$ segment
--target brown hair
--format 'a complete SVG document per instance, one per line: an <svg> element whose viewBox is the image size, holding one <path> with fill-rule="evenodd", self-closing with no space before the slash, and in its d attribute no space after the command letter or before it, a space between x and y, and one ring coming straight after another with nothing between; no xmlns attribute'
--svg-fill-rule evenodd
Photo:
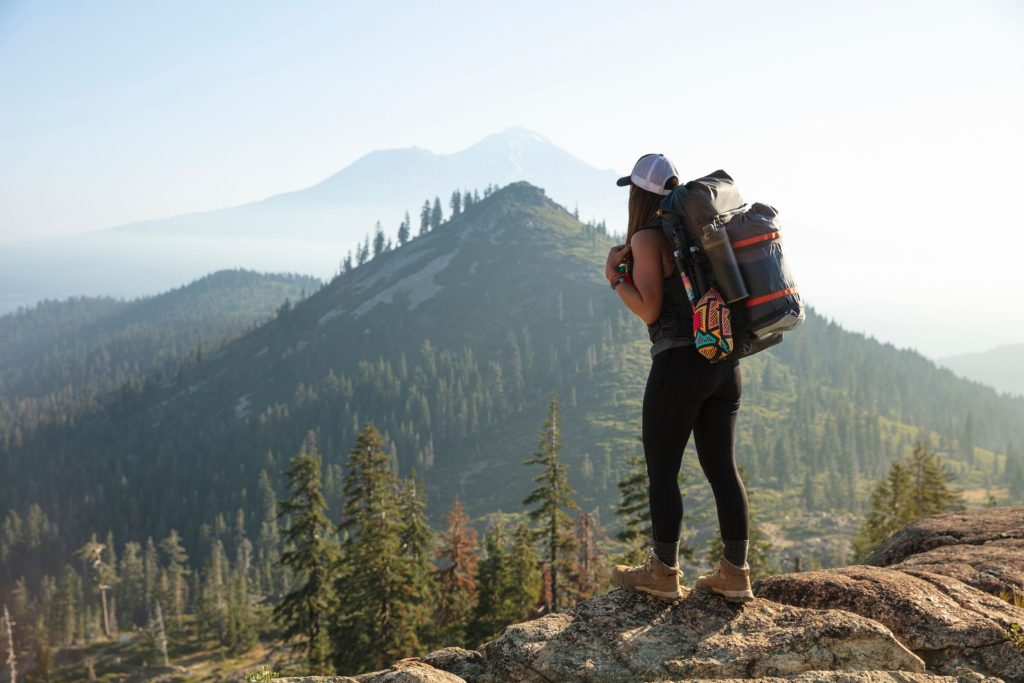
<svg viewBox="0 0 1024 683"><path fill-rule="evenodd" d="M628 203L628 219L625 243L629 244L632 237L636 230L660 215L660 205L665 196L654 193L630 183L630 191ZM666 189L673 189L679 185L679 178L672 177L666 183ZM632 271L632 254L626 259L629 263L629 270Z"/></svg>

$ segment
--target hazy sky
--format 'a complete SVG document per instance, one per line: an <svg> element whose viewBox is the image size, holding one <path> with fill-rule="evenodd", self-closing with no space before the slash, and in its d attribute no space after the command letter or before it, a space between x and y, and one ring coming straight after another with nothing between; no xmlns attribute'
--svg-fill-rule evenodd
<svg viewBox="0 0 1024 683"><path fill-rule="evenodd" d="M1016 1L624 3L620 2L418 3L316 2L57 2L0 0L0 241L21 240L242 203L313 184L373 149L414 146L451 153L510 125L533 129L592 165L626 172L639 154L658 149L670 155L687 178L725 167L740 182L747 198L775 204L788 224L814 236L792 246L806 280L831 283L837 311L857 303L857 278L899 274L901 305L883 313L893 319L949 315L949 334L974 334L962 325L973 297L1006 297L1006 311L1021 293L1024 226L1015 206L1024 180L1024 3ZM979 320L977 348L1024 339L1024 319L1016 314L995 326ZM860 263L865 245L879 255L870 265Z"/></svg>

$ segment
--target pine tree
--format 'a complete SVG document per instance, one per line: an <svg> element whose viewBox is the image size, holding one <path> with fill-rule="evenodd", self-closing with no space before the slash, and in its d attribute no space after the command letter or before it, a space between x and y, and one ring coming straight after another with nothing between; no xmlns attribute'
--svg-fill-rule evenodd
<svg viewBox="0 0 1024 683"><path fill-rule="evenodd" d="M398 230L397 237L399 244L403 245L409 241L411 228L410 223L410 216L408 211L406 211L403 219Z"/></svg>
<svg viewBox="0 0 1024 683"><path fill-rule="evenodd" d="M1004 478L1007 484L1009 501L1012 503L1024 500L1024 454L1017 452L1012 441L1007 444L1006 451L1006 462Z"/></svg>
<svg viewBox="0 0 1024 683"><path fill-rule="evenodd" d="M855 553L862 558L876 545L904 526L922 517L953 510L963 510L961 495L950 488L951 474L939 463L937 454L919 439L914 445L912 454L904 461L893 462L886 478L878 482L872 494L871 510L867 519L852 541Z"/></svg>
<svg viewBox="0 0 1024 683"><path fill-rule="evenodd" d="M124 544L121 561L121 582L117 590L123 623L141 627L145 625L147 621L144 598L145 592L145 572L141 546L137 542L129 541Z"/></svg>
<svg viewBox="0 0 1024 683"><path fill-rule="evenodd" d="M88 569L95 590L100 597L102 624L104 634L108 639L112 636L110 620L110 613L108 601L108 593L116 579L112 572L112 568L105 562L104 549L105 545L97 541L95 532L88 541L76 551L76 555Z"/></svg>
<svg viewBox="0 0 1024 683"><path fill-rule="evenodd" d="M433 230L440 226L443 220L443 216L441 203L439 197L435 196L430 215L430 229Z"/></svg>
<svg viewBox="0 0 1024 683"><path fill-rule="evenodd" d="M907 463L910 479L910 489L914 507L913 515L915 519L926 516L934 515L949 511L961 511L965 508L961 493L951 488L949 484L952 479L952 475L939 460L938 455L928 447L926 443L919 440L915 444Z"/></svg>
<svg viewBox="0 0 1024 683"><path fill-rule="evenodd" d="M426 510L427 505L425 497L426 485L414 469L399 485L399 507L404 513L398 532L401 540L400 555L406 560L399 565L405 587L401 607L405 613L403 619L417 635L417 643L436 643L438 627L433 620L432 602L438 594L439 588L434 573L436 569L432 561L436 553L436 538L430 526ZM422 647L414 643L413 648Z"/></svg>
<svg viewBox="0 0 1024 683"><path fill-rule="evenodd" d="M474 618L467 631L468 642L474 645L490 640L506 625L514 621L522 606L518 609L510 604L509 597L512 591L507 531L502 523L497 522L486 533L484 539L484 557L479 561L477 578L478 598L474 612Z"/></svg>
<svg viewBox="0 0 1024 683"><path fill-rule="evenodd" d="M582 511L577 517L575 523L575 535L577 548L571 584L568 591L570 599L577 601L589 599L608 583L609 576L608 566L603 549L607 538L604 530L594 515Z"/></svg>
<svg viewBox="0 0 1024 683"><path fill-rule="evenodd" d="M270 595L276 595L282 587L280 579L279 559L280 553L280 532L278 520L276 494L266 470L261 470L259 480L259 487L262 498L263 520L261 524L257 547L257 561L259 570L260 584L257 589L261 589Z"/></svg>
<svg viewBox="0 0 1024 683"><path fill-rule="evenodd" d="M513 533L510 550L506 561L508 582L507 602L511 611L511 618L508 624L531 618L539 604L541 585L541 576L538 559L533 542L533 534L525 521L520 521Z"/></svg>
<svg viewBox="0 0 1024 683"><path fill-rule="evenodd" d="M380 221L377 221L374 229L373 252L374 259L375 258L380 255L385 249L385 238Z"/></svg>
<svg viewBox="0 0 1024 683"><path fill-rule="evenodd" d="M467 641L467 634L477 602L477 587L476 578L478 559L476 554L478 539L476 530L468 524L469 517L464 513L460 497L456 494L452 507L445 516L446 530L441 536L442 546L439 556L441 566L438 570L437 620L442 636L442 645L453 645L460 646Z"/></svg>
<svg viewBox="0 0 1024 683"><path fill-rule="evenodd" d="M461 213L462 203L462 199L460 191L457 189L453 191L450 200L450 207L452 211L451 216L452 218L456 217Z"/></svg>
<svg viewBox="0 0 1024 683"><path fill-rule="evenodd" d="M336 593L344 598L332 621L333 661L336 670L352 674L384 668L397 659L418 654L421 649L418 632L425 627L421 620L423 612L414 604L418 599L415 586L410 590L408 560L402 556L403 532L407 532L406 513L399 505L400 488L393 457L384 449L384 438L371 423L366 423L357 436L356 445L350 453L344 483L344 500L339 528L343 535L342 560L335 584Z"/></svg>
<svg viewBox="0 0 1024 683"><path fill-rule="evenodd" d="M180 632L187 596L187 588L185 578L190 571L187 565L188 557L181 540L176 530L172 528L167 537L160 542L159 546L165 557L165 570L169 584L169 607L174 619L174 632Z"/></svg>
<svg viewBox="0 0 1024 683"><path fill-rule="evenodd" d="M616 513L621 520L622 527L615 537L626 545L625 551L617 560L628 565L634 565L641 562L653 536L650 514L649 495L649 484L645 458L640 454L635 453L627 459L627 477L619 482L620 500Z"/></svg>
<svg viewBox="0 0 1024 683"><path fill-rule="evenodd" d="M292 571L298 585L274 607L273 616L282 629L285 642L297 637L296 649L302 652L312 673L329 673L328 660L329 654L326 621L333 608L331 573L338 560L338 551L330 521L326 515L326 502L323 496L321 480L321 462L314 433L310 430L297 456L293 457L285 474L292 496L278 504L279 516L289 515L289 521L284 533L286 547L280 561Z"/></svg>
<svg viewBox="0 0 1024 683"><path fill-rule="evenodd" d="M533 479L540 485L523 500L524 506L539 505L535 509L529 510L528 515L534 521L540 520L543 524L538 536L544 539L547 568L551 577L551 603L548 611L558 611L559 575L561 569L567 577L572 566L572 554L576 547L572 520L567 511L580 509L571 495L576 492L568 485L566 466L558 462L558 453L561 448L560 437L560 413L556 394L551 397L548 417L540 435L537 450L532 458L525 460L522 464L538 464L543 466L543 471Z"/></svg>
<svg viewBox="0 0 1024 683"><path fill-rule="evenodd" d="M424 202L420 215L420 226L419 235L421 236L429 232L432 214L430 201L427 198Z"/></svg>

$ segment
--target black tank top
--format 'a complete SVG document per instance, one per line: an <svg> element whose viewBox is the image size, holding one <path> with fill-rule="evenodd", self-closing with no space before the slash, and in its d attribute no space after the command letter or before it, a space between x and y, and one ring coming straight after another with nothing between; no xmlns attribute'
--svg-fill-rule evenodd
<svg viewBox="0 0 1024 683"><path fill-rule="evenodd" d="M692 328L693 311L677 268L674 264L672 273L663 279L663 294L661 310L658 319L647 325L650 339L652 343L651 352L652 359L659 353L673 347L690 345L694 344ZM635 232L649 228L660 228L660 219L639 227Z"/></svg>

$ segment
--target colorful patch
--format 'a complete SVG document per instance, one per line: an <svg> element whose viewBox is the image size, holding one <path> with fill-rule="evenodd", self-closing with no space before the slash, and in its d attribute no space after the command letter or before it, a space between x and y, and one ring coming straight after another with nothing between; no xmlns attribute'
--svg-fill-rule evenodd
<svg viewBox="0 0 1024 683"><path fill-rule="evenodd" d="M731 326L731 314L730 310L718 291L712 286L698 301L694 308L693 325L695 344L697 351L708 360L713 363L723 359L732 351L733 345Z"/></svg>

